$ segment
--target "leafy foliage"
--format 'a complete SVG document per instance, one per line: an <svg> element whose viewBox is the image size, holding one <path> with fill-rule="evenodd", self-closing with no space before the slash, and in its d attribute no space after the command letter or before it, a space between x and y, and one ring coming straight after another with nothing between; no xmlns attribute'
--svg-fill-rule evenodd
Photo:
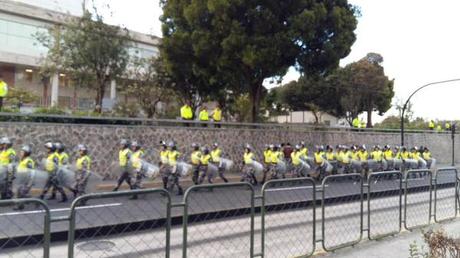
<svg viewBox="0 0 460 258"><path fill-rule="evenodd" d="M279 78L284 75L289 67L294 66L303 74L326 74L338 66L339 60L348 55L351 46L355 40L356 16L356 9L344 0L318 1L297 0L285 1L272 0L268 1L233 1L223 0L195 1L162 0L163 12L162 18L164 39L161 50L166 60L166 68L171 72L176 83L175 87L190 100L195 96L208 96L230 90L238 96L243 93L249 94L251 115L251 120L256 121L263 92L262 82L267 78Z"/></svg>
<svg viewBox="0 0 460 258"><path fill-rule="evenodd" d="M319 111L327 112L338 117L347 117L350 123L353 118L364 111L368 111L368 128L372 125L371 115L373 111L378 111L382 116L391 106L391 101L394 95L393 86L393 80L389 80L385 74L382 66L377 61L381 62L383 59L379 54L371 53L364 58L348 65L343 68L339 68L334 72L326 76L301 76L298 81L291 82L281 87L274 89L272 95L276 97L274 102L274 107L286 106L291 110L295 111L308 110L313 112L318 119L317 115Z"/></svg>
<svg viewBox="0 0 460 258"><path fill-rule="evenodd" d="M39 97L27 90L24 90L17 87L10 87L8 91L8 94L5 99L9 104L17 106L21 104L33 103L37 101L38 101Z"/></svg>
<svg viewBox="0 0 460 258"><path fill-rule="evenodd" d="M158 115L158 105L161 103L169 103L176 99L175 93L171 88L173 83L169 75L164 66L163 59L160 57L153 57L149 59L139 58L134 60L131 67L127 70L126 75L127 80L123 81L123 92L128 95L134 97L138 100L140 106L147 115L147 117L151 118Z"/></svg>
<svg viewBox="0 0 460 258"><path fill-rule="evenodd" d="M77 84L84 85L89 81L94 81L93 85L96 91L96 111L101 113L102 102L107 84L112 80L121 76L127 66L129 59L128 50L130 39L128 31L117 26L106 25L103 21L103 17L97 14L93 15L87 10L81 17L72 17L67 20L61 25L56 25L50 28L48 33L39 33L35 35L38 41L44 46L48 48L48 53L43 62L42 74L45 80L49 80L51 74L57 71L63 71L69 74L73 79L78 79Z"/></svg>

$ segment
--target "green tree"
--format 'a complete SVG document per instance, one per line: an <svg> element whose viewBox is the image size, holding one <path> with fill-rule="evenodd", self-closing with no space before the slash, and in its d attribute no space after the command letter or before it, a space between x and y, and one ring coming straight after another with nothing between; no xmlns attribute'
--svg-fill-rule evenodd
<svg viewBox="0 0 460 258"><path fill-rule="evenodd" d="M360 113L364 111L367 112L367 127L372 127L372 112L376 111L382 116L387 110L391 108L391 102L394 95L394 80L389 80L385 74L384 69L381 65L383 59L379 54L371 53L364 58L356 62L350 64L338 70L331 79L332 84L340 90L341 102L342 107L347 114L347 118L349 122Z"/></svg>
<svg viewBox="0 0 460 258"><path fill-rule="evenodd" d="M48 33L39 33L35 36L41 44L49 49L45 61L48 72L61 71L72 74L74 78L80 78L83 76L90 78L94 78L94 88L96 92L96 112L101 112L102 104L106 88L109 82L121 76L125 70L129 61L128 48L130 45L131 39L127 30L117 26L113 26L105 24L101 15L97 14L97 9L94 15L87 11L80 17L73 17L68 19L61 25L57 25L50 28Z"/></svg>
<svg viewBox="0 0 460 258"><path fill-rule="evenodd" d="M122 84L124 86L122 92L136 98L140 106L150 119L158 114L158 104L161 102L165 103L170 102L176 98L173 90L171 90L173 83L169 75L164 66L163 59L161 57L152 57L147 59L143 58L137 58L133 60L132 65L126 72L125 79Z"/></svg>
<svg viewBox="0 0 460 258"><path fill-rule="evenodd" d="M163 25L163 45L161 50L167 61L167 66L180 87L186 92L201 94L221 88L231 89L248 93L250 100L251 120L255 122L264 90L262 83L266 78L279 78L284 75L289 67L294 66L303 74L326 74L338 66L339 60L349 54L351 46L355 40L356 16L358 11L345 0L317 1L300 0L280 1L276 0L262 1L232 1L224 0L192 1L162 0L163 14L161 18Z"/></svg>

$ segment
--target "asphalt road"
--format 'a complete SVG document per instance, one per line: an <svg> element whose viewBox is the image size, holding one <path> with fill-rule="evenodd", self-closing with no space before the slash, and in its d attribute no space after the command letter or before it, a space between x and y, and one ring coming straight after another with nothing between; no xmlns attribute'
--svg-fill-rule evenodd
<svg viewBox="0 0 460 258"><path fill-rule="evenodd" d="M110 246L116 244L110 248L111 257L117 253L117 247L125 252L136 251L142 247L148 251L149 256L156 253L160 257L164 246L165 232L163 228L166 211L165 198L157 194L139 196L138 200L130 200L126 197L102 199L88 201L87 205L77 209L76 215L77 241L76 249L81 255L98 256L102 244L97 245L84 243L88 238L104 240L103 244ZM252 192L244 187L234 187L221 189L193 191L188 197L189 227L189 257L245 257L249 247L249 231L250 219L248 215ZM313 218L313 187L310 183L296 184L275 184L265 190L266 203L269 207L265 218L266 228L266 246L267 257L283 257L306 253L312 250ZM361 203L359 199L361 191L361 182L354 180L331 180L324 182L324 191L316 193L316 200L322 199L323 193L325 198L324 243L326 247L333 247L339 244L360 239ZM371 193L371 235L377 235L399 230L399 188L401 181L393 176L370 180L369 188ZM40 235L43 230L43 211L30 206L24 211L18 212L2 207L0 211L0 239L4 239L0 244L0 257L6 252L17 255L17 249L2 249L2 246L18 244L18 236L28 236L21 240L40 240ZM410 179L407 184L410 189L407 200L407 222L410 227L428 222L429 198L429 177L422 177ZM450 172L439 177L438 184L444 187L437 190L438 201L436 209L439 219L453 215L455 189L451 183L454 178ZM182 244L182 233L180 217L184 211L183 207L172 207L173 227L171 234L171 247L174 254L179 254ZM53 239L65 240L67 235L68 222L58 222L52 224ZM66 216L70 213L68 206L51 202L52 216ZM316 202L316 239L322 238L319 201ZM257 233L255 239L256 252L260 252L260 215L256 215L255 229ZM39 242L29 246L24 252L33 251L34 246L41 245ZM58 252L64 247L57 242L54 249ZM183 198L174 196L173 203L180 203ZM367 228L367 215L363 222L363 228ZM363 211L367 213L367 202L364 202ZM255 188L255 195L260 195L260 188ZM260 206L260 198L254 206ZM368 191L368 187L364 187L364 192Z"/></svg>

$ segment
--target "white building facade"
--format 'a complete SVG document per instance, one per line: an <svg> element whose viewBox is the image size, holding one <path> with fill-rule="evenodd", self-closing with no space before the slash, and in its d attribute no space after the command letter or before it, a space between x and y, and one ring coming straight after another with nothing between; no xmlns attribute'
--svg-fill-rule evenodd
<svg viewBox="0 0 460 258"><path fill-rule="evenodd" d="M32 36L38 32L47 32L47 28L56 24L60 24L69 15L79 15L83 14L82 2L77 0L0 0L0 73L9 86L26 90L37 96L39 100L33 106L58 106L64 108L86 110L94 108L95 93L90 90L75 89L64 73L57 73L52 76L49 85L44 83L39 73L40 59L45 55L47 50ZM146 58L158 55L160 39L154 36L131 31L130 34L133 39L133 45L129 50L129 55ZM103 101L112 103L123 97L117 95L115 81L108 86L109 93Z"/></svg>

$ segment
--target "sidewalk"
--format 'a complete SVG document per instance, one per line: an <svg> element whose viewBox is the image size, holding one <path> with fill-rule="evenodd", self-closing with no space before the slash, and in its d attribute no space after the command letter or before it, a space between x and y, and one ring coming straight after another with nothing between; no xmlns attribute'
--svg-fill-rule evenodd
<svg viewBox="0 0 460 258"><path fill-rule="evenodd" d="M435 230L441 228L450 236L455 237L460 237L460 218L455 220L448 221L438 224L432 224L422 229L413 230L412 232L406 231L392 237L388 237L381 240L375 241L364 240L353 247L343 248L331 253L318 253L313 257L342 258L403 258L410 257L409 249L411 244L415 241L420 252L423 245L423 251L428 251L428 248L423 239L422 230L427 231L430 229Z"/></svg>

